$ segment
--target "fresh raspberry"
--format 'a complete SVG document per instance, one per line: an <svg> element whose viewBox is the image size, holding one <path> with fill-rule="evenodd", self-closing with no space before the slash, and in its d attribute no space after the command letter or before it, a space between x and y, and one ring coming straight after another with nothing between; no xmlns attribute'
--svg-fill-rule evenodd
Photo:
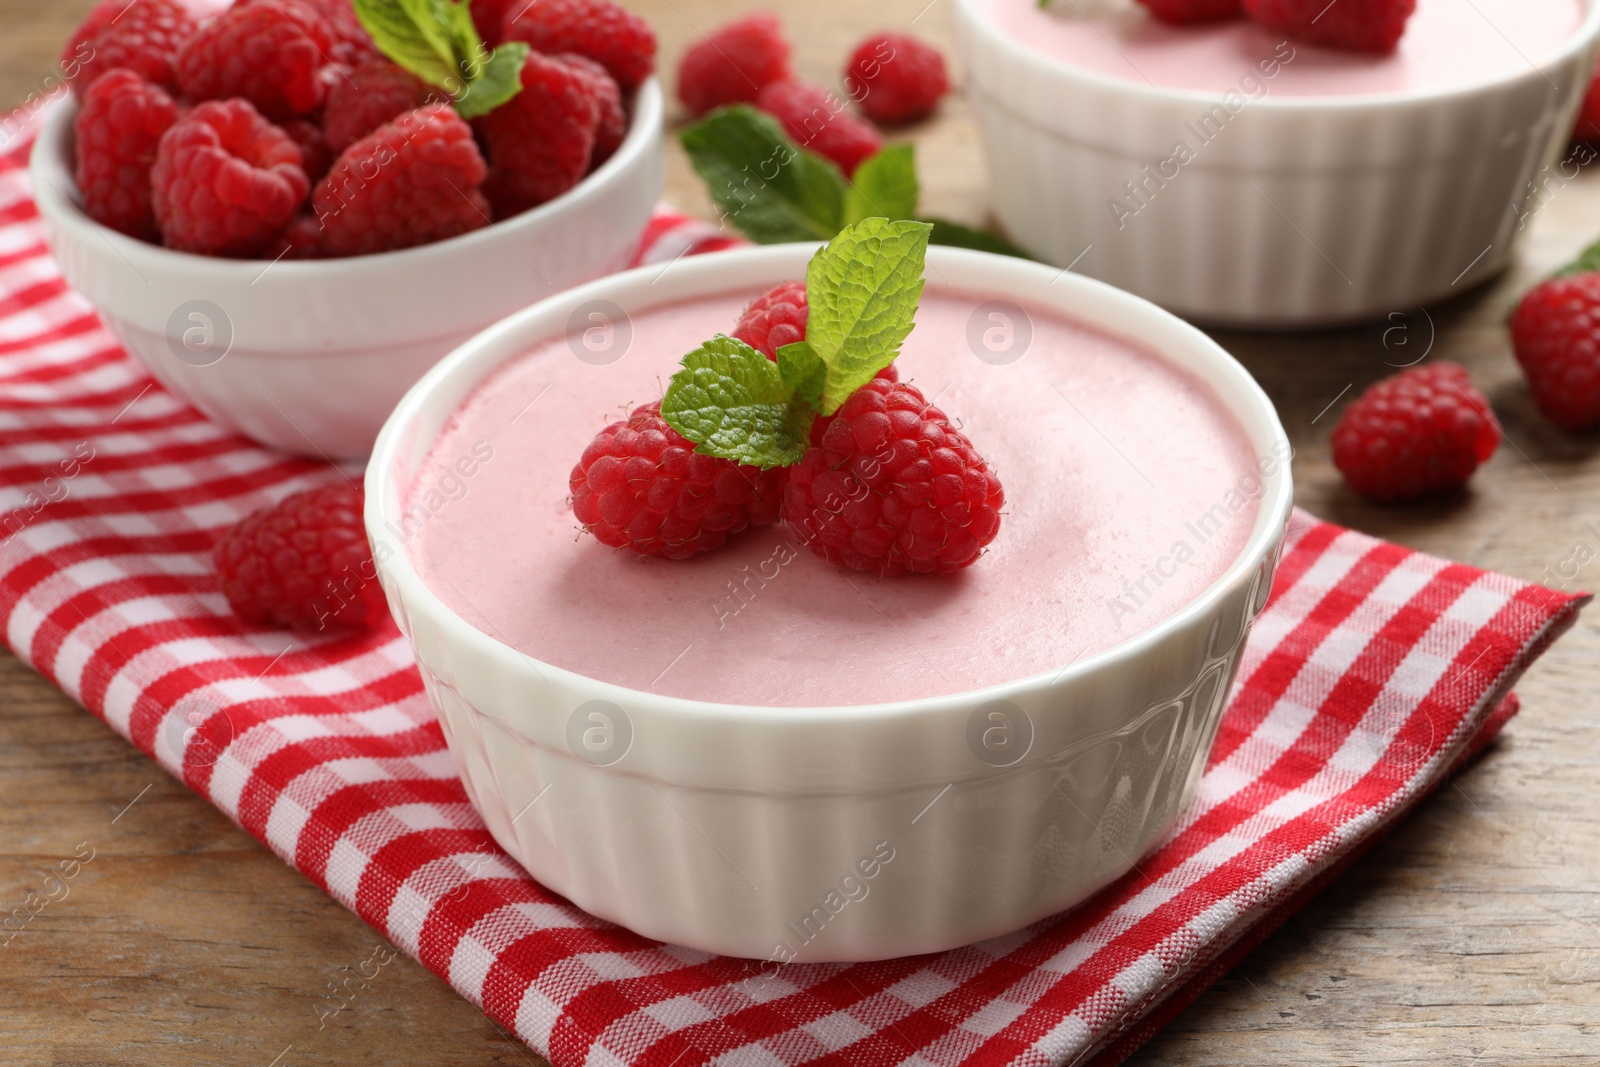
<svg viewBox="0 0 1600 1067"><path fill-rule="evenodd" d="M1332 434L1333 461L1353 489L1379 502L1402 501L1459 487L1494 453L1502 434L1484 395L1475 388L1465 368L1455 362L1441 361L1405 370L1371 385L1345 410Z"/></svg>
<svg viewBox="0 0 1600 1067"><path fill-rule="evenodd" d="M797 80L773 82L763 89L757 99L757 106L780 120L788 134L796 143L833 161L849 176L862 161L882 148L882 137L870 123L845 110L845 102L836 94Z"/></svg>
<svg viewBox="0 0 1600 1067"><path fill-rule="evenodd" d="M1600 70L1597 70L1589 83L1573 128L1570 139L1575 142L1600 143Z"/></svg>
<svg viewBox="0 0 1600 1067"><path fill-rule="evenodd" d="M321 240L323 228L314 215L302 214L294 219L275 245L265 253L266 258L273 259L307 260L321 258L322 254Z"/></svg>
<svg viewBox="0 0 1600 1067"><path fill-rule="evenodd" d="M1547 418L1564 430L1578 431L1600 423L1600 273L1584 273L1551 279L1534 288L1521 300L1510 321L1514 353L1527 378L1534 401Z"/></svg>
<svg viewBox="0 0 1600 1067"><path fill-rule="evenodd" d="M391 120L435 100L443 100L443 95L418 77L386 59L379 59L358 67L330 83L323 117L323 129L328 145L335 153L339 153Z"/></svg>
<svg viewBox="0 0 1600 1067"><path fill-rule="evenodd" d="M1168 23L1181 25L1226 20L1240 17L1244 13L1240 0L1139 0L1150 12L1155 19Z"/></svg>
<svg viewBox="0 0 1600 1067"><path fill-rule="evenodd" d="M598 166L611 156L624 140L627 130L627 117L620 88L601 64L587 57L572 53L561 53L554 57L566 63L586 76L590 81L599 110L599 119L590 164L590 170Z"/></svg>
<svg viewBox="0 0 1600 1067"><path fill-rule="evenodd" d="M1394 51L1415 8L1416 0L1338 0L1337 4L1322 0L1241 0L1245 13L1269 28L1321 45L1354 51L1384 54Z"/></svg>
<svg viewBox="0 0 1600 1067"><path fill-rule="evenodd" d="M195 101L243 97L270 119L286 119L311 113L324 101L325 83L321 76L332 44L327 26L314 8L298 0L257 0L227 9L193 35L178 53L175 72L184 94Z"/></svg>
<svg viewBox="0 0 1600 1067"><path fill-rule="evenodd" d="M938 50L918 39L905 34L883 33L863 41L851 56L844 74L846 89L869 118L882 123L902 123L916 120L931 114L950 87L943 55Z"/></svg>
<svg viewBox="0 0 1600 1067"><path fill-rule="evenodd" d="M235 614L249 623L314 632L330 627L369 628L381 625L389 616L362 521L364 496L360 489L345 484L295 494L275 505L257 511L227 531L215 548L212 556L222 590Z"/></svg>
<svg viewBox="0 0 1600 1067"><path fill-rule="evenodd" d="M202 103L173 125L161 138L151 176L154 209L166 246L180 250L222 256L253 257L272 245L290 222L309 188L298 147L287 134L264 119L247 100L237 99Z"/></svg>
<svg viewBox="0 0 1600 1067"><path fill-rule="evenodd" d="M812 429L812 446L790 471L783 504L783 518L812 552L830 563L883 576L911 573L951 573L973 563L998 531L1005 494L998 479L962 433L912 385L877 378L855 391L832 418L817 420Z"/></svg>
<svg viewBox="0 0 1600 1067"><path fill-rule="evenodd" d="M480 37L490 49L501 43L505 20L508 12L514 4L525 4L529 0L470 0L470 12Z"/></svg>
<svg viewBox="0 0 1600 1067"><path fill-rule="evenodd" d="M336 256L370 254L405 248L453 237L482 227L489 222L489 206L479 189L488 170L467 123L447 104L438 103L406 113L346 149L314 192L313 205L323 227L322 252Z"/></svg>
<svg viewBox="0 0 1600 1067"><path fill-rule="evenodd" d="M299 0L314 9L326 25L331 42L328 52L328 59L347 68L352 68L383 57L356 14L351 0ZM259 3L276 2L276 0L250 0Z"/></svg>
<svg viewBox="0 0 1600 1067"><path fill-rule="evenodd" d="M80 99L100 75L116 67L128 68L148 81L172 92L178 87L173 64L181 46L197 29L196 19L182 0L100 0L69 39L61 55L62 72Z"/></svg>
<svg viewBox="0 0 1600 1067"><path fill-rule="evenodd" d="M805 282L784 282L756 298L745 309L732 335L764 354L770 359L776 359L776 349L805 339L808 316L808 306Z"/></svg>
<svg viewBox="0 0 1600 1067"><path fill-rule="evenodd" d="M769 526L778 518L786 472L782 467L766 470L696 453L693 445L661 417L659 401L635 408L626 419L607 426L589 444L569 477L573 511L579 520L603 545L679 560L720 547L730 537L752 526Z"/></svg>
<svg viewBox="0 0 1600 1067"><path fill-rule="evenodd" d="M595 143L601 108L590 75L558 59L533 51L527 58L521 76L523 91L475 123L486 145L492 168L485 190L498 218L505 218L545 202L571 189L586 174Z"/></svg>
<svg viewBox="0 0 1600 1067"><path fill-rule="evenodd" d="M334 159L334 154L325 137L323 130L310 120L295 119L282 122L280 126L300 148L302 159L302 168L313 186L326 175Z"/></svg>
<svg viewBox="0 0 1600 1067"><path fill-rule="evenodd" d="M166 92L127 68L115 68L101 75L87 91L76 119L76 179L88 217L130 236L148 240L159 240L152 203L150 174L161 137L178 118L178 107Z"/></svg>
<svg viewBox="0 0 1600 1067"><path fill-rule="evenodd" d="M678 97L692 115L699 116L717 107L738 103L753 103L767 84L791 78L791 47L778 16L769 12L758 12L723 25L689 47L684 54L678 69Z"/></svg>
<svg viewBox="0 0 1600 1067"><path fill-rule="evenodd" d="M509 11L503 30L503 40L527 42L535 51L551 54L569 52L584 55L602 64L624 91L631 91L652 74L657 43L653 30L645 20L611 0L532 0Z"/></svg>

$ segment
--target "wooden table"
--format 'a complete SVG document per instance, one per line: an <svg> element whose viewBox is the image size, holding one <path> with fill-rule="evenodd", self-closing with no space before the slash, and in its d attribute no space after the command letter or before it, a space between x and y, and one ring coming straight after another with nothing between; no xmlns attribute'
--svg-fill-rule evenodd
<svg viewBox="0 0 1600 1067"><path fill-rule="evenodd" d="M401 956L360 1000L319 1031L318 992L366 957L378 939L367 927L104 726L7 655L0 659L0 900L20 900L83 841L96 851L64 900L43 912L6 950L0 966L0 1062L23 1064L460 1065L537 1063L537 1058L420 966ZM1519 686L1525 707L1506 737L1136 1055L1135 1064L1592 1064L1600 1062L1600 694L1600 618L1590 615ZM1553 194L1531 225L1515 269L1499 281L1432 310L1433 355L1465 362L1503 420L1508 440L1463 497L1421 507L1376 509L1345 491L1329 463L1326 435L1342 404L1398 361L1362 329L1292 336L1218 334L1270 392L1294 441L1298 503L1326 518L1435 553L1536 580L1582 541L1600 549L1600 438L1563 436L1536 414L1511 356L1502 322L1520 292L1600 232L1600 175L1586 174ZM909 27L948 48L949 0L775 0L798 44L798 67L813 80L833 82L847 48L869 29ZM958 91L936 121L916 130L927 210L974 222L984 218L985 175L969 110ZM13 107L41 88L58 48L90 0L0 0L0 106ZM718 0L634 0L660 31L667 72L687 42L736 11ZM674 146L667 195L678 204L711 217L697 183ZM1578 579L1595 585L1600 562Z"/></svg>

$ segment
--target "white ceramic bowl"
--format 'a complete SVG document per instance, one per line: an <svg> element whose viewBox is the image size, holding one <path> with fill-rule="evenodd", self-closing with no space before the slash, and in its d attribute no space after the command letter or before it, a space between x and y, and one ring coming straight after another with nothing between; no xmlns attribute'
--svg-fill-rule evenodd
<svg viewBox="0 0 1600 1067"><path fill-rule="evenodd" d="M663 697L594 680L530 658L464 621L422 582L396 535L413 475L457 406L497 368L565 330L572 310L589 299L611 300L630 314L693 297L762 287L802 276L814 245L787 245L727 252L601 279L528 308L455 350L405 396L381 434L367 473L366 523L393 614L410 640L468 792L498 842L538 880L591 912L654 938L719 953L778 960L865 960L942 950L1011 931L1071 906L1124 872L1171 826L1201 775L1247 632L1268 594L1292 495L1287 462L1267 477L1256 524L1241 555L1199 598L1141 636L1060 670L976 691L891 704L826 708L742 707ZM1004 293L1147 344L1211 384L1245 429L1257 455L1287 455L1288 442L1267 397L1240 366L1205 335L1154 305L1096 281L1021 260L935 247L928 255L929 278L958 289ZM971 741L975 724L1032 735L1019 762L997 767ZM806 923L825 933L803 941Z"/></svg>
<svg viewBox="0 0 1600 1067"><path fill-rule="evenodd" d="M573 190L526 213L453 239L397 252L324 261L237 261L176 252L122 235L90 220L79 208L72 161L74 106L62 105L49 117L31 156L31 174L47 238L68 283L94 304L107 327L155 377L216 421L272 448L331 459L363 458L399 397L437 360L476 332L547 295L625 267L662 191L662 95L654 78L637 91L631 129L615 154Z"/></svg>
<svg viewBox="0 0 1600 1067"><path fill-rule="evenodd" d="M1150 183L1140 169L1172 157L1176 142L1196 143L1188 128L1222 100L1220 95L1155 87L1095 74L1019 45L986 20L977 0L956 0L954 25L988 155L994 212L1012 239L1044 259L1113 283L1187 317L1222 324L1271 327L1331 324L1409 309L1463 291L1507 266L1534 175L1561 151L1594 63L1600 5L1590 4L1581 27L1550 59L1507 76L1447 90L1330 98L1262 96L1213 124L1226 127L1169 181ZM1109 206L1131 179L1151 191L1134 218L1117 215Z"/></svg>

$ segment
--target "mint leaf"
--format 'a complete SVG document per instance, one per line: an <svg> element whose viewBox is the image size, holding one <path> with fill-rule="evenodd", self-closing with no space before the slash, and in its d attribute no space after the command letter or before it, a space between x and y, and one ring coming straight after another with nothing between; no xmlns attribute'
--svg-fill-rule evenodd
<svg viewBox="0 0 1600 1067"><path fill-rule="evenodd" d="M719 334L682 358L683 369L673 375L661 404L662 418L697 445L696 452L764 468L794 464L805 454L814 411L786 382L780 366L742 341ZM790 365L803 370L804 357L791 356Z"/></svg>
<svg viewBox="0 0 1600 1067"><path fill-rule="evenodd" d="M1024 259L1035 260L1033 256L999 235L989 231L972 228L943 218L927 217L923 220L933 225L933 230L929 240L929 244L965 248Z"/></svg>
<svg viewBox="0 0 1600 1067"><path fill-rule="evenodd" d="M469 120L486 114L513 98L522 90L521 73L531 49L527 43L514 41L504 43L495 49L481 66L479 74L454 101L455 108L462 118Z"/></svg>
<svg viewBox="0 0 1600 1067"><path fill-rule="evenodd" d="M807 273L808 324L806 341L828 368L819 413L830 416L857 389L893 360L914 324L915 311L922 291L925 254L931 227L928 223L872 218L845 229L811 259Z"/></svg>
<svg viewBox="0 0 1600 1067"><path fill-rule="evenodd" d="M885 217L891 219L910 219L915 217L920 193L913 148L909 143L885 148L861 162L856 169L846 195L844 220L848 225L870 217Z"/></svg>
<svg viewBox="0 0 1600 1067"><path fill-rule="evenodd" d="M1583 250L1575 260L1561 268L1551 277L1565 277L1583 273L1600 271L1600 240Z"/></svg>
<svg viewBox="0 0 1600 1067"><path fill-rule="evenodd" d="M830 162L793 144L775 120L750 106L742 104L713 111L703 119L680 132L680 140L723 217L756 243L827 240L835 235L843 224L846 187L842 173Z"/></svg>
<svg viewBox="0 0 1600 1067"><path fill-rule="evenodd" d="M779 348L776 353L780 375L786 386L791 389L795 397L814 407L819 403L826 380L827 366L808 342L800 341Z"/></svg>
<svg viewBox="0 0 1600 1067"><path fill-rule="evenodd" d="M443 13L444 23L435 22L436 10L443 0L354 0L353 6L360 22L386 57L430 84L454 90L460 81L448 12Z"/></svg>

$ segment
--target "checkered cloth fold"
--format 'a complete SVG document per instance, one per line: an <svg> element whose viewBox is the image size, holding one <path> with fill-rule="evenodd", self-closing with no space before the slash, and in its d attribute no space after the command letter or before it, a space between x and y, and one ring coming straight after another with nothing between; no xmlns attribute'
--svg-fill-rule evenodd
<svg viewBox="0 0 1600 1067"><path fill-rule="evenodd" d="M1271 601L1255 627L1198 796L1172 833L1128 875L1079 908L1005 937L934 956L858 965L792 965L757 983L758 965L656 943L589 916L530 879L498 849L465 797L405 642L392 627L370 636L310 640L244 627L229 614L208 562L218 532L255 508L339 476L326 467L268 452L211 424L127 359L84 300L66 288L45 246L24 170L25 143L0 159L0 631L16 654L556 1065L1046 1064L1111 1063L1123 1058L1389 827L1517 710L1510 684L1574 618L1584 600L1449 562L1295 514ZM658 261L731 243L696 223L664 213L649 227L641 260Z"/></svg>

